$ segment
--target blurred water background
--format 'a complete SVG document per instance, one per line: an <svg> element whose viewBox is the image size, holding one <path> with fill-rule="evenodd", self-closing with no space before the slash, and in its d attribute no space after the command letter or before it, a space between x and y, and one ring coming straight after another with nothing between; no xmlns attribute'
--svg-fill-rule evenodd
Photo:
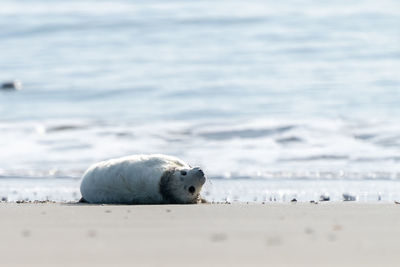
<svg viewBox="0 0 400 267"><path fill-rule="evenodd" d="M309 0L255 1L226 0L216 1L139 0L95 1L1 0L0 8L0 82L17 79L23 83L23 90L12 92L0 91L0 197L4 200L40 200L73 201L79 199L79 178L89 165L100 160L138 153L163 153L178 156L193 165L201 166L210 177L203 194L211 201L263 201L316 200L323 194L333 200L342 200L345 193L362 201L392 201L400 198L400 2L395 0L313 1Z"/></svg>

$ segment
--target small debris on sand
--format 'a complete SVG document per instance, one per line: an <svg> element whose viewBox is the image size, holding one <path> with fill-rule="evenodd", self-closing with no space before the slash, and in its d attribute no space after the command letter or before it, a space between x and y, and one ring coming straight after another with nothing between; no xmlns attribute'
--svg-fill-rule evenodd
<svg viewBox="0 0 400 267"><path fill-rule="evenodd" d="M330 201L330 199L329 195L324 194L322 195L321 195L319 199L321 202L326 201Z"/></svg>
<svg viewBox="0 0 400 267"><path fill-rule="evenodd" d="M297 202L297 200L298 199L294 198L290 201L293 202Z"/></svg>
<svg viewBox="0 0 400 267"><path fill-rule="evenodd" d="M90 238L96 237L97 233L95 230L89 230L87 234L88 237L92 237Z"/></svg>
<svg viewBox="0 0 400 267"><path fill-rule="evenodd" d="M282 241L281 237L277 236L272 236L274 237L269 237L267 240L267 246L278 246L282 245L283 242Z"/></svg>
<svg viewBox="0 0 400 267"><path fill-rule="evenodd" d="M341 196L343 197L343 201L356 201L356 196L351 195L347 193L345 193Z"/></svg>
<svg viewBox="0 0 400 267"><path fill-rule="evenodd" d="M306 228L305 229L305 233L308 234L313 234L314 232L314 230L312 228L308 227Z"/></svg>
<svg viewBox="0 0 400 267"><path fill-rule="evenodd" d="M23 230L22 232L22 236L25 237L29 237L31 234L32 233L28 230Z"/></svg>
<svg viewBox="0 0 400 267"><path fill-rule="evenodd" d="M334 226L333 224L333 229L332 227L333 231L337 231L342 230L343 227L341 225L337 224L335 224Z"/></svg>
<svg viewBox="0 0 400 267"><path fill-rule="evenodd" d="M223 233L215 233L211 235L211 241L214 242L219 242L223 241L227 239L227 235Z"/></svg>

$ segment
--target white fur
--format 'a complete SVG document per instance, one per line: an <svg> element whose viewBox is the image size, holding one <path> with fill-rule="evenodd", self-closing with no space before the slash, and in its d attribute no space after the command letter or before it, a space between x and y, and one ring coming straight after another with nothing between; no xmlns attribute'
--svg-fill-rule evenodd
<svg viewBox="0 0 400 267"><path fill-rule="evenodd" d="M159 190L160 179L165 171L173 169L193 169L186 163L175 157L163 155L134 155L121 158L108 160L94 164L84 173L80 188L82 196L85 200L91 203L142 203L151 204L162 203L163 198ZM198 194L204 181L203 181L196 192Z"/></svg>

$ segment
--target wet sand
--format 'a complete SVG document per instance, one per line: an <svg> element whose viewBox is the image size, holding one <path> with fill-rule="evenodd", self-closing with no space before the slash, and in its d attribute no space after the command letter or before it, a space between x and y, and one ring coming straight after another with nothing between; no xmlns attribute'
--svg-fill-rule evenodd
<svg viewBox="0 0 400 267"><path fill-rule="evenodd" d="M275 203L262 205L228 204L129 206L58 204L30 204L0 203L0 266L257 266L399 266L400 256L399 250L400 230L400 205L392 204L329 203Z"/></svg>

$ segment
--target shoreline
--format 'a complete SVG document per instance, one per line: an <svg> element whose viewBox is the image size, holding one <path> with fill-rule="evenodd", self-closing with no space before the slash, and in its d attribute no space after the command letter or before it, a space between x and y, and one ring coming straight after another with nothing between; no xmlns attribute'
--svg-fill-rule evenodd
<svg viewBox="0 0 400 267"><path fill-rule="evenodd" d="M372 203L377 202L392 203L395 201L400 201L400 180L338 180L288 179L277 180L273 179L212 179L210 178L203 187L201 196L210 202L218 203L222 202L243 203L251 202L252 203L289 202L294 198L300 202L319 201L323 199L335 202L340 202L344 200L353 200L364 203ZM0 179L0 199L7 202L26 201L49 201L63 202L78 201L81 197L79 180L75 179L56 179L34 178L26 179L4 178Z"/></svg>
<svg viewBox="0 0 400 267"><path fill-rule="evenodd" d="M397 248L400 231L398 224L400 217L400 205L383 203L335 202L322 202L318 204L297 203L238 204L160 205L99 205L63 203L0 203L0 255L0 266L70 266L74 265L97 266L338 266L396 266L400 258Z"/></svg>

